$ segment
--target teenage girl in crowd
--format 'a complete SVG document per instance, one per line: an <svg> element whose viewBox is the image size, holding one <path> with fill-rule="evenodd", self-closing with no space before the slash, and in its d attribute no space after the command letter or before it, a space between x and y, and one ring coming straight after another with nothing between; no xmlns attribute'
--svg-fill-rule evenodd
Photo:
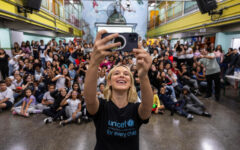
<svg viewBox="0 0 240 150"><path fill-rule="evenodd" d="M17 114L25 117L29 117L29 114L34 113L41 113L41 111L36 109L35 107L36 103L36 99L35 98L32 94L32 93L31 89L26 89L25 92L25 98L24 96L22 105L14 108L12 113L15 115Z"/></svg>
<svg viewBox="0 0 240 150"><path fill-rule="evenodd" d="M80 117L82 115L81 108L81 102L79 98L78 100L78 94L80 94L76 91L72 91L71 93L71 97L67 97L62 101L60 105L63 107L63 106L67 105L69 106L66 106L65 110L67 118L67 119L60 122L60 126L61 125L65 126L64 125L71 122L75 120L76 120L79 124L81 120Z"/></svg>

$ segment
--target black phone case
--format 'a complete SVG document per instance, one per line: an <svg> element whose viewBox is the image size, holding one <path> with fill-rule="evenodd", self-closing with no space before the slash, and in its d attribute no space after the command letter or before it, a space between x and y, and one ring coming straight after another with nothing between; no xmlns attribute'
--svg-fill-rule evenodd
<svg viewBox="0 0 240 150"><path fill-rule="evenodd" d="M121 48L114 49L110 49L110 51L118 51L131 52L134 48L138 48L138 34L136 33L119 33L119 36L117 40L117 38L113 39L110 43L115 43L120 41L118 40L119 38L121 43L122 43L121 40L122 42L122 38L124 42L126 41L125 45L123 42L123 45ZM109 35L114 34L112 33L106 33L102 35L102 39L103 38ZM125 39L123 39L124 37Z"/></svg>

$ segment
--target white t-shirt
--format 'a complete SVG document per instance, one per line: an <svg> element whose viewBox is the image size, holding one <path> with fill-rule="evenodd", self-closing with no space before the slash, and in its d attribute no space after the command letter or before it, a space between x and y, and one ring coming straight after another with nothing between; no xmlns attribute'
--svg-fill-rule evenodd
<svg viewBox="0 0 240 150"><path fill-rule="evenodd" d="M47 61L45 62L50 61L52 64L53 58L49 57L47 54L45 57L45 61Z"/></svg>
<svg viewBox="0 0 240 150"><path fill-rule="evenodd" d="M43 50L40 50L40 58L45 58L44 53L45 50L41 51ZM45 45L39 47L42 49L45 49Z"/></svg>
<svg viewBox="0 0 240 150"><path fill-rule="evenodd" d="M151 54L152 60L156 58L158 58L158 54L154 55L155 54Z"/></svg>
<svg viewBox="0 0 240 150"><path fill-rule="evenodd" d="M172 86L174 87L178 85L178 82L176 81L177 82L172 82ZM177 79L176 80L178 79L176 74L174 72L173 74L173 78ZM170 78L173 80L171 76Z"/></svg>
<svg viewBox="0 0 240 150"><path fill-rule="evenodd" d="M186 54L186 58L189 59L193 58L194 54L193 53L191 54ZM191 52L192 50L192 48L188 48L186 52L187 53Z"/></svg>
<svg viewBox="0 0 240 150"><path fill-rule="evenodd" d="M63 77L61 77L57 80L56 85L56 89L65 88L66 88L65 84L65 80L67 80ZM60 75L55 76L58 77L62 75Z"/></svg>
<svg viewBox="0 0 240 150"><path fill-rule="evenodd" d="M43 99L47 100L48 101L54 102L54 98L51 96L49 90L47 93L46 91L43 97Z"/></svg>
<svg viewBox="0 0 240 150"><path fill-rule="evenodd" d="M82 92L84 89L84 83L82 83L80 84L79 85Z"/></svg>
<svg viewBox="0 0 240 150"><path fill-rule="evenodd" d="M104 83L105 85L105 76L103 77L99 77L97 81L97 85L101 84L99 83Z"/></svg>
<svg viewBox="0 0 240 150"><path fill-rule="evenodd" d="M67 102L72 112L74 112L78 109L78 105L82 102L78 99L74 100L70 99L68 99Z"/></svg>
<svg viewBox="0 0 240 150"><path fill-rule="evenodd" d="M186 55L184 54L182 54L178 56L178 59L185 59L186 57ZM180 51L180 53L181 53L181 52Z"/></svg>
<svg viewBox="0 0 240 150"><path fill-rule="evenodd" d="M34 76L36 81L39 81L41 79L42 75L42 71L39 72L35 71L35 75Z"/></svg>
<svg viewBox="0 0 240 150"><path fill-rule="evenodd" d="M9 100L7 101L9 101L13 103L14 103L13 91L9 88L6 89L6 90L2 92L0 90L0 100L7 98L9 98Z"/></svg>
<svg viewBox="0 0 240 150"><path fill-rule="evenodd" d="M22 82L17 83L17 80L14 80L13 83L15 87L21 87L23 82L23 80L20 81Z"/></svg>
<svg viewBox="0 0 240 150"><path fill-rule="evenodd" d="M136 59L135 56L132 60L134 65L136 65Z"/></svg>
<svg viewBox="0 0 240 150"><path fill-rule="evenodd" d="M172 53L173 57L177 58L175 57L177 57L177 53L175 49L173 51L173 55Z"/></svg>
<svg viewBox="0 0 240 150"><path fill-rule="evenodd" d="M10 84L12 85L8 86L9 89L13 90L17 89L16 88L14 84Z"/></svg>

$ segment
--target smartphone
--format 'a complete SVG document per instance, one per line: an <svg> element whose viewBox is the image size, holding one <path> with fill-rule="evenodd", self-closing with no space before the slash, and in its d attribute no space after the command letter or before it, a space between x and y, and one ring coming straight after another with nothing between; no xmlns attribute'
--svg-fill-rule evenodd
<svg viewBox="0 0 240 150"><path fill-rule="evenodd" d="M112 49L109 50L112 51L118 51L131 52L134 48L138 48L138 37L139 37L137 33L119 33L119 36L116 38L112 39L109 43L115 43L120 42L121 44L120 46L112 48ZM109 35L110 35L115 33L106 33L102 35L102 39L103 38Z"/></svg>

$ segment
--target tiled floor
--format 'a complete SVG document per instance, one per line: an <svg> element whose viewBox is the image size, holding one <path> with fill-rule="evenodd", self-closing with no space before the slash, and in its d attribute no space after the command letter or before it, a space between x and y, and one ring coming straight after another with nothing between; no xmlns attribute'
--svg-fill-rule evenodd
<svg viewBox="0 0 240 150"><path fill-rule="evenodd" d="M195 115L194 121L189 122L184 118L175 114L174 116L170 116L170 112L168 111L163 115L153 115L150 121L147 125L143 125L140 130L140 149L143 150L239 150L240 136L240 101L236 102L237 97L231 94L235 92L230 90L226 93L227 97L223 97L219 103L211 99L202 99L212 116L212 118L207 118ZM75 124L68 125L64 127L59 127L58 123L54 123L45 125L42 120L46 117L43 114L33 115L29 118L25 118L11 115L9 111L0 113L0 131L1 135L0 142L0 150L93 150L96 141L95 136L95 129L92 122L79 125Z"/></svg>

